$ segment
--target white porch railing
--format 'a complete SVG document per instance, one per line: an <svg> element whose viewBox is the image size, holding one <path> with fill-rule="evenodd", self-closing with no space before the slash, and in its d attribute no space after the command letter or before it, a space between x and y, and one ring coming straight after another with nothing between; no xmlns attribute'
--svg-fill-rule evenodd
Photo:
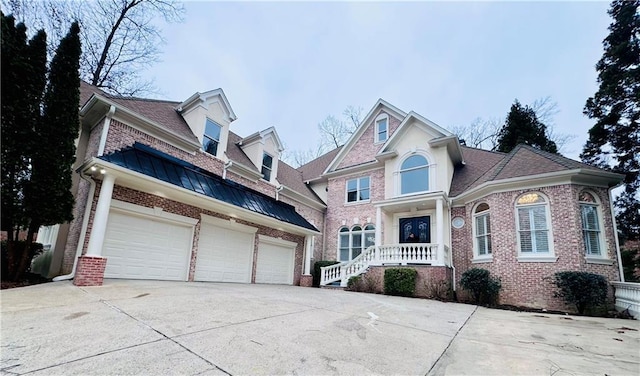
<svg viewBox="0 0 640 376"><path fill-rule="evenodd" d="M615 304L616 310L621 311L628 309L630 314L636 319L640 319L640 283L626 282L610 282L615 288Z"/></svg>
<svg viewBox="0 0 640 376"><path fill-rule="evenodd" d="M427 265L450 266L450 261L449 248L445 245L441 255L439 255L437 244L429 243L406 243L398 244L377 246L371 246L365 250L353 260L321 268L320 286L339 281L341 286L346 287L348 281L352 276L356 276L366 271L369 266L377 266L389 264L402 265L414 264L421 265Z"/></svg>

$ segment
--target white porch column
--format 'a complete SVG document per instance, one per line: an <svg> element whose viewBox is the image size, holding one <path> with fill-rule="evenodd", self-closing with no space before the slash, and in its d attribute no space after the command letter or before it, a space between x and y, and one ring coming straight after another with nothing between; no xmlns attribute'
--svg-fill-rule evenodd
<svg viewBox="0 0 640 376"><path fill-rule="evenodd" d="M444 225L443 220L444 222L443 207L443 198L438 198L436 202L436 236L438 260L439 264L444 264Z"/></svg>
<svg viewBox="0 0 640 376"><path fill-rule="evenodd" d="M311 255L313 251L312 246L313 248L313 236L309 235L308 235L306 236L305 237L305 250L304 265L304 269L303 274L306 275L310 275L311 257Z"/></svg>
<svg viewBox="0 0 640 376"><path fill-rule="evenodd" d="M381 208L377 206L376 210L376 214L375 235L375 246L374 259L379 262L379 248L382 244L381 231L382 231L381 212Z"/></svg>
<svg viewBox="0 0 640 376"><path fill-rule="evenodd" d="M115 179L114 175L105 174L103 178L100 192L93 220L93 224L92 227L86 255L89 256L101 256L102 247L105 235L110 205Z"/></svg>

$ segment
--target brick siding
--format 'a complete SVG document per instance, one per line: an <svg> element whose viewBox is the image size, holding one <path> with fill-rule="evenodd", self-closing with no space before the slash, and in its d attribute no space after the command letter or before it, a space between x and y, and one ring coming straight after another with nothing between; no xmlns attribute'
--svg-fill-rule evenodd
<svg viewBox="0 0 640 376"><path fill-rule="evenodd" d="M75 277L73 283L77 286L100 286L103 284L104 272L106 267L107 259L102 257L83 256L79 258Z"/></svg>
<svg viewBox="0 0 640 376"><path fill-rule="evenodd" d="M468 295L460 287L460 279L463 272L473 267L488 269L493 276L500 277L502 284L499 300L501 304L560 310L574 310L562 301L553 297L556 289L552 282L555 272L568 270L585 271L603 275L610 281L616 281L620 279L608 194L607 189L587 188L598 196L601 202L601 210L606 247L605 251L609 259L613 260L613 265L603 265L588 263L585 259L584 245L578 199L578 193L587 187L575 185L561 185L533 190L520 190L491 194L479 200L469 203L463 207L452 208L452 218L458 216L465 218L465 226L460 229L452 229L452 247L459 298L467 299ZM518 257L515 204L517 197L526 192L540 192L549 199L551 218L551 229L553 237L554 254L558 258L556 262L518 262ZM485 201L490 208L492 251L492 262L472 264L473 254L472 211L476 204Z"/></svg>

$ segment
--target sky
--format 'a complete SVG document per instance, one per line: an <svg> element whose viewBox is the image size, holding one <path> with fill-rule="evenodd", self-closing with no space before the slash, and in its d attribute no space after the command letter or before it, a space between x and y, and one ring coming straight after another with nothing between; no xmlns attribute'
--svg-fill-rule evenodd
<svg viewBox="0 0 640 376"><path fill-rule="evenodd" d="M562 151L564 155L577 160L593 122L582 113L585 102L598 89L595 65L603 53L602 41L609 34L608 2L235 2L185 2L186 14L182 23L161 25L166 40L161 61L146 72L147 77L155 79L160 98L181 101L196 93L222 87L238 119L231 126L231 130L243 137L274 125L288 151L315 147L319 134L316 125L329 115L340 116L347 106L362 107L364 116L380 97L406 112L414 111L447 129L472 123L477 118L505 118L515 98L525 105L548 96L557 103L559 113L554 116L554 132L576 135Z"/></svg>

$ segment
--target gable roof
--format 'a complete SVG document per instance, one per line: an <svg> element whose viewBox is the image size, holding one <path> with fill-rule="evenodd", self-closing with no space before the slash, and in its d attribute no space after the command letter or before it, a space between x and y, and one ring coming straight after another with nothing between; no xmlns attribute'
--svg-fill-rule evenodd
<svg viewBox="0 0 640 376"><path fill-rule="evenodd" d="M386 101L380 98L361 122L348 140L341 148L337 154L327 166L323 172L326 173L337 168L339 164L357 142L368 127L369 123L373 120L375 115L381 110L383 109L390 115L403 120L407 115L405 112L392 105Z"/></svg>
<svg viewBox="0 0 640 376"><path fill-rule="evenodd" d="M98 158L106 161L168 183L244 209L313 231L319 231L298 213L293 206L253 190L243 185L230 181L203 169L142 144L136 142L133 146L128 147Z"/></svg>
<svg viewBox="0 0 640 376"><path fill-rule="evenodd" d="M227 112L230 122L236 120L237 118L226 97L223 90L220 88L201 93L197 92L190 97L186 100L177 104L176 108L175 106L176 111L180 112L187 111L191 107L199 103L204 103L210 100L215 97L219 97L222 104L223 109Z"/></svg>
<svg viewBox="0 0 640 376"><path fill-rule="evenodd" d="M465 164L455 169L450 191L450 196L455 197L485 183L502 181L509 179L539 176L550 173L582 170L591 171L601 174L610 174L609 181L614 182L621 179L622 175L610 173L601 169L573 160L558 154L549 153L524 144L520 144L507 154L461 146L464 157Z"/></svg>
<svg viewBox="0 0 640 376"><path fill-rule="evenodd" d="M280 160L278 164L277 176L276 178L279 183L315 202L324 205L322 201L303 180L303 176L302 172L292 167Z"/></svg>

